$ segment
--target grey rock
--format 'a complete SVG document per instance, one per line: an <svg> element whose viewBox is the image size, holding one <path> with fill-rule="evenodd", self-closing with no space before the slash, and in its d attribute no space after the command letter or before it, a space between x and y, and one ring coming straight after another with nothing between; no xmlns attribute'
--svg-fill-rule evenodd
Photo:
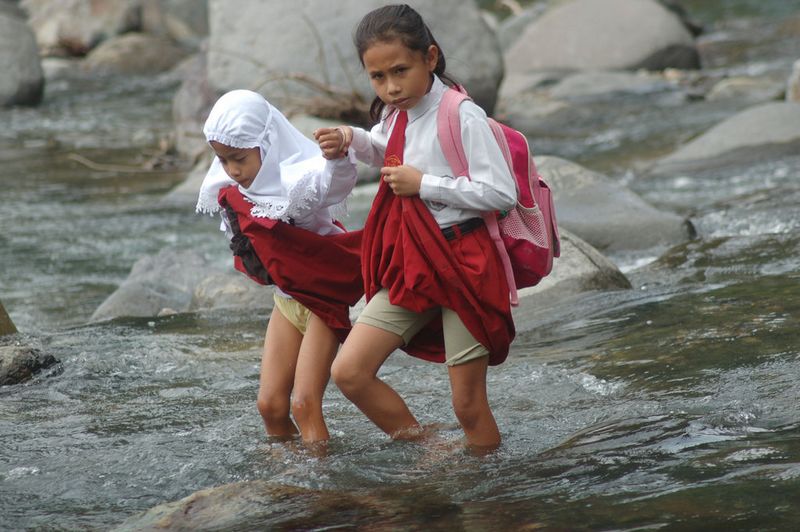
<svg viewBox="0 0 800 532"><path fill-rule="evenodd" d="M645 94L669 90L672 86L661 77L646 73L618 72L607 71L603 72L592 71L574 74L567 77L550 89L550 97L560 99L578 99L582 100L609 97L623 93L630 94Z"/></svg>
<svg viewBox="0 0 800 532"><path fill-rule="evenodd" d="M84 61L83 66L92 70L100 70L108 72L131 74L151 74L164 72L172 68L186 56L186 51L165 38L139 33L129 33L106 40L90 52Z"/></svg>
<svg viewBox="0 0 800 532"><path fill-rule="evenodd" d="M370 10L386 4L380 0L347 0L336 2L321 0L240 1L234 11L225 0L210 0L209 6L210 35L209 39L208 76L212 87L220 93L237 87L258 90L287 115L295 110L324 109L326 102L341 110L350 102L362 112L375 97L352 42L352 34L360 18ZM444 51L449 72L466 86L475 101L489 113L493 111L498 87L503 75L503 65L499 44L474 3L451 0L428 2L417 0L409 3L420 11ZM319 85L327 86L343 98L331 98Z"/></svg>
<svg viewBox="0 0 800 532"><path fill-rule="evenodd" d="M34 34L23 19L5 11L0 13L0 77L0 107L4 107L16 105L37 105L43 98L45 82L44 75Z"/></svg>
<svg viewBox="0 0 800 532"><path fill-rule="evenodd" d="M632 288L629 281L616 265L589 244L567 230L561 228L561 257L555 259L552 272L535 286L526 288L519 291L520 306L511 309L518 330L526 330L537 321L537 315L557 302L568 299L584 292L596 291L626 290Z"/></svg>
<svg viewBox="0 0 800 532"><path fill-rule="evenodd" d="M203 156L209 154L210 150L202 131L203 125L211 108L219 95L210 87L207 79L206 52L200 52L185 61L180 67L183 72L182 82L173 99L172 111L177 151L192 161L198 161Z"/></svg>
<svg viewBox="0 0 800 532"><path fill-rule="evenodd" d="M140 0L61 0L57 1L47 0L22 0L20 4L29 14L29 22L36 36L36 40L45 55L84 55L90 50L108 38L131 31L138 31L141 27L141 7Z"/></svg>
<svg viewBox="0 0 800 532"><path fill-rule="evenodd" d="M189 309L193 311L222 308L232 308L271 309L273 305L273 288L256 283L244 275L236 271L216 273L208 276L199 282L195 288Z"/></svg>
<svg viewBox="0 0 800 532"><path fill-rule="evenodd" d="M179 43L193 47L198 47L202 41L209 34L207 0L142 0L142 31L154 35L166 37Z"/></svg>
<svg viewBox="0 0 800 532"><path fill-rule="evenodd" d="M663 174L711 167L733 163L742 158L762 157L796 153L800 144L800 103L790 102L771 102L749 108L723 121L669 155L659 160L650 170L653 174Z"/></svg>
<svg viewBox="0 0 800 532"><path fill-rule="evenodd" d="M785 83L781 80L774 80L763 78L733 77L724 79L716 83L709 91L705 98L711 101L734 99L747 102L753 104L766 102L783 99L785 90Z"/></svg>
<svg viewBox="0 0 800 532"><path fill-rule="evenodd" d="M128 278L98 307L90 318L91 322L102 321L124 316L133 317L147 317L156 316L164 309L173 309L180 312L188 311L193 298L196 285L204 278L218 271L210 267L202 257L192 251L178 251L167 248L155 255L141 258L135 263Z"/></svg>
<svg viewBox="0 0 800 532"><path fill-rule="evenodd" d="M657 70L669 67L682 68L699 68L699 57L693 39L677 16L653 0L577 0L558 5L534 21L504 55L508 72L524 72L534 70L618 70L642 68Z"/></svg>
<svg viewBox="0 0 800 532"><path fill-rule="evenodd" d="M559 227L571 231L601 251L642 250L658 247L667 247L684 242L693 236L693 230L687 220L675 214L658 210L629 189L612 181L608 177L558 157L540 156L535 158L538 170L553 191Z"/></svg>
<svg viewBox="0 0 800 532"><path fill-rule="evenodd" d="M10 345L8 346L0 346L0 386L16 384L24 382L30 379L34 374L59 362L59 361L49 354L43 353L37 349L27 346Z"/></svg>

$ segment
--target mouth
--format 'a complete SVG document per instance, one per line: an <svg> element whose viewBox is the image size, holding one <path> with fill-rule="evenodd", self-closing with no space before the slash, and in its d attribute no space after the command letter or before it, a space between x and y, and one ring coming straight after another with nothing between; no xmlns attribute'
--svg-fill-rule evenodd
<svg viewBox="0 0 800 532"><path fill-rule="evenodd" d="M405 105L409 102L409 98L399 98L401 99L394 100L391 104L396 107L401 107Z"/></svg>

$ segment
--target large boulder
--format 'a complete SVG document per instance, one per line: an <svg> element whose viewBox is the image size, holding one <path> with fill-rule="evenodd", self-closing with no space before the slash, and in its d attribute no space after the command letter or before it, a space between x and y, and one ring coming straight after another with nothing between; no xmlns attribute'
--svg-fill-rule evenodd
<svg viewBox="0 0 800 532"><path fill-rule="evenodd" d="M537 70L616 70L645 68L653 71L668 68L700 68L699 56L692 36L678 16L653 0L575 0L559 4L529 25L505 54L506 70L515 73Z"/></svg>
<svg viewBox="0 0 800 532"><path fill-rule="evenodd" d="M570 230L599 250L604 251L644 250L656 247L667 247L684 242L693 236L693 230L687 220L673 213L660 211L629 189L612 181L607 177L570 161L550 156L540 156L535 158L538 170L553 191L559 227Z"/></svg>
<svg viewBox="0 0 800 532"><path fill-rule="evenodd" d="M651 170L653 174L662 174L699 169L734 163L743 158L796 154L800 145L800 103L790 102L772 102L749 108L725 120L669 155L658 161Z"/></svg>
<svg viewBox="0 0 800 532"><path fill-rule="evenodd" d="M141 26L141 0L22 0L21 5L29 14L29 22L35 33L37 42L45 55L84 55L102 41L125 32L138 30Z"/></svg>
<svg viewBox="0 0 800 532"><path fill-rule="evenodd" d="M127 279L98 307L90 318L91 323L121 317L155 317L161 315L229 307L252 308L272 308L271 287L259 285L232 269L224 270L211 264L199 254L187 250L181 251L165 248L155 255L142 257L134 265ZM224 246L224 236L219 235L220 245Z"/></svg>
<svg viewBox="0 0 800 532"><path fill-rule="evenodd" d="M309 488L277 483L274 479L244 481L203 489L178 500L164 503L129 518L111 530L118 532L168 530L179 531L232 531L304 529L315 530L332 529L395 530L429 528L431 524L418 516L427 514L420 511L419 505L409 505L406 497L399 497L391 493L321 489ZM451 509L452 501L434 493L427 497L423 504L436 507L440 512ZM353 527L353 514L358 514L359 527ZM418 520L421 526L405 526ZM435 513L431 508L422 508L430 514Z"/></svg>
<svg viewBox="0 0 800 532"><path fill-rule="evenodd" d="M164 72L172 68L186 56L187 52L167 38L140 33L133 32L106 40L91 51L83 62L84 66L91 70L127 74L151 74Z"/></svg>
<svg viewBox="0 0 800 532"><path fill-rule="evenodd" d="M44 92L44 77L35 36L24 19L22 13L11 9L2 9L0 13L0 76L0 107L16 105L35 105L41 102Z"/></svg>
<svg viewBox="0 0 800 532"><path fill-rule="evenodd" d="M155 255L142 257L134 264L128 278L98 307L90 318L91 322L102 321L122 316L137 317L150 317L169 312L179 312L188 310L193 297L195 287L199 280L215 272L203 257L191 251L178 251L166 248Z"/></svg>
<svg viewBox="0 0 800 532"><path fill-rule="evenodd" d="M142 0L142 31L154 35L165 37L191 47L198 47L202 41L208 34L208 21L207 0Z"/></svg>
<svg viewBox="0 0 800 532"><path fill-rule="evenodd" d="M24 382L30 379L34 374L59 362L52 355L43 353L36 349L27 346L13 345L0 346L0 386L16 384Z"/></svg>
<svg viewBox="0 0 800 532"><path fill-rule="evenodd" d="M305 110L316 107L323 116L329 107L342 109L352 102L354 109L365 109L375 96L352 43L352 35L361 17L369 11L385 4L383 0L273 0L269 2L241 0L234 9L224 0L209 0L209 22L208 79L213 88L219 92L237 88L248 88L259 91L284 112L290 113L299 108ZM475 100L489 113L493 111L498 87L503 75L502 57L496 36L486 23L474 3L457 0L440 0L432 3L416 0L408 3L420 12L444 51L449 72L465 85Z"/></svg>
<svg viewBox="0 0 800 532"><path fill-rule="evenodd" d="M203 126L209 112L218 95L209 85L207 80L206 59L206 52L200 52L185 61L180 67L183 72L181 84L173 99L172 106L172 114L175 133L175 141L178 152L191 161L196 162L209 153L210 149L202 131Z"/></svg>
<svg viewBox="0 0 800 532"><path fill-rule="evenodd" d="M602 291L625 290L632 288L630 282L616 265L586 242L563 228L560 233L561 239L561 256L555 260L552 272L537 285L519 291L519 306L512 309L515 324L519 331L530 329L537 322L541 312L546 312L554 303L568 299L589 291Z"/></svg>

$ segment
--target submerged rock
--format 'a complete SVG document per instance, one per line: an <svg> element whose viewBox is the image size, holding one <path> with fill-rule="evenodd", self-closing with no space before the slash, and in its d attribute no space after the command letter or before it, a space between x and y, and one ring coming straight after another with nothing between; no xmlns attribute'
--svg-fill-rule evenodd
<svg viewBox="0 0 800 532"><path fill-rule="evenodd" d="M324 530L329 529L388 530L440 528L430 517L451 511L453 504L448 496L432 493L410 505L408 495L403 490L391 489L384 493L374 490L367 492L358 489L350 493L340 490L310 489L260 480L254 480L228 484L198 491L180 500L163 504L128 519L112 530L119 532L166 530L183 530L187 531L210 530L228 531L235 530Z"/></svg>
<svg viewBox="0 0 800 532"><path fill-rule="evenodd" d="M0 346L0 386L16 384L29 380L34 374L60 362L51 355L44 353L31 347L12 345L10 346Z"/></svg>

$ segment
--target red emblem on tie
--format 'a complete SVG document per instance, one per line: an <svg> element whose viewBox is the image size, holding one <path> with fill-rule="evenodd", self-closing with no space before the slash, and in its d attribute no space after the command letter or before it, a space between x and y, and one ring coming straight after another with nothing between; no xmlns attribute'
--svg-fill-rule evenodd
<svg viewBox="0 0 800 532"><path fill-rule="evenodd" d="M400 157L394 153L390 155L386 156L384 162L384 166L389 167L394 167L402 165L402 161Z"/></svg>

